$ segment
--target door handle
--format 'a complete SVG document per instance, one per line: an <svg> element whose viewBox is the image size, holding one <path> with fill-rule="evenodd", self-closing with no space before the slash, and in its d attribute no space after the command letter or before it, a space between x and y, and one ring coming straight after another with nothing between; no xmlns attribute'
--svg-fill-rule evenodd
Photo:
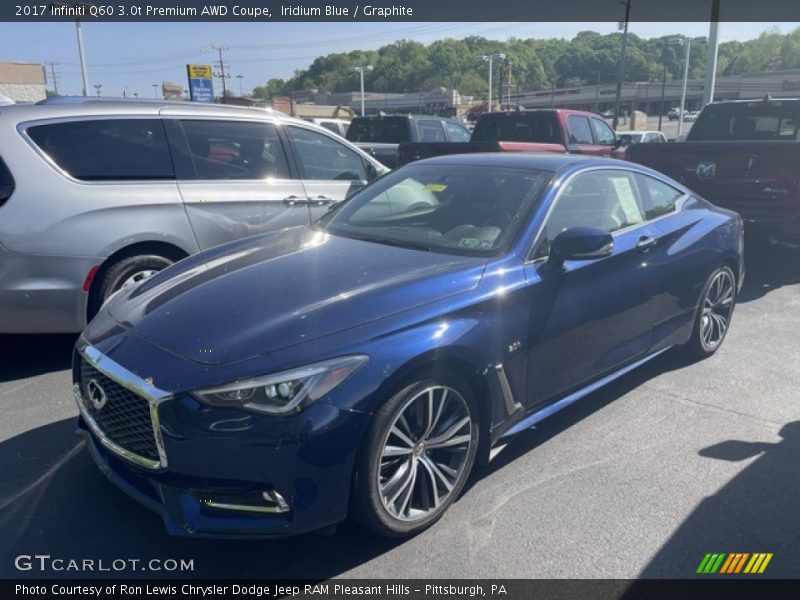
<svg viewBox="0 0 800 600"><path fill-rule="evenodd" d="M652 248L657 242L657 238L653 236L641 236L636 244L636 248L642 251L646 251Z"/></svg>
<svg viewBox="0 0 800 600"><path fill-rule="evenodd" d="M304 198L294 195L291 195L283 199L284 203L290 206L301 204L308 204L308 199Z"/></svg>
<svg viewBox="0 0 800 600"><path fill-rule="evenodd" d="M331 198L323 195L320 195L311 200L312 203L320 206L336 202Z"/></svg>

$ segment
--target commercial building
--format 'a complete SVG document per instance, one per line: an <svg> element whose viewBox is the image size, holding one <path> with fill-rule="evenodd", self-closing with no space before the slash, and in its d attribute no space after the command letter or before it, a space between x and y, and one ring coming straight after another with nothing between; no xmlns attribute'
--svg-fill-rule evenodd
<svg viewBox="0 0 800 600"><path fill-rule="evenodd" d="M46 79L44 67L41 63L21 62L0 62L0 95L5 96L16 102L36 102L46 98Z"/></svg>
<svg viewBox="0 0 800 600"><path fill-rule="evenodd" d="M714 100L750 99L761 98L767 93L773 97L800 97L800 70L757 73L720 77L716 80ZM600 112L614 108L616 89L615 83L541 90L512 95L512 104L530 108L564 107ZM636 109L649 114L658 114L662 105L662 81L645 82L626 82L621 89L621 108L624 114ZM686 110L695 110L701 108L704 84L703 79L690 79L687 83ZM672 80L663 85L663 112L679 105L682 88L682 80Z"/></svg>
<svg viewBox="0 0 800 600"><path fill-rule="evenodd" d="M456 90L440 87L426 92L402 93L384 93L366 92L364 98L365 114L376 114L382 111L386 113L415 113L436 114L446 116L453 116L464 112L471 107L474 100L472 96L463 96ZM357 91L336 93L322 92L315 90L304 90L291 93L291 98L295 106L307 104L317 104L333 106L348 106L360 113L361 93Z"/></svg>

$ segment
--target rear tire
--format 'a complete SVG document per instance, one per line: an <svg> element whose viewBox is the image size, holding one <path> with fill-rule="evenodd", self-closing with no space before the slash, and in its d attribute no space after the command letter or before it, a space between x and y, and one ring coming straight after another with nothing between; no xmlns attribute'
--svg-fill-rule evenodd
<svg viewBox="0 0 800 600"><path fill-rule="evenodd" d="M405 387L385 403L376 413L357 462L354 484L354 506L353 517L368 529L385 537L403 537L415 535L433 524L440 518L462 491L474 463L479 441L479 423L477 405L471 390L461 382L451 377L438 377L418 380Z"/></svg>
<svg viewBox="0 0 800 600"><path fill-rule="evenodd" d="M708 279L703 289L698 307L691 338L681 349L686 357L693 360L701 360L710 356L716 352L722 344L728 332L737 296L737 289L736 278L731 268L727 266L721 266L714 271Z"/></svg>
<svg viewBox="0 0 800 600"><path fill-rule="evenodd" d="M123 258L113 264L104 271L97 283L97 292L94 296L95 300L90 308L90 319L97 313L102 305L110 296L124 287L137 283L149 277L173 264L171 259L158 255L136 255Z"/></svg>

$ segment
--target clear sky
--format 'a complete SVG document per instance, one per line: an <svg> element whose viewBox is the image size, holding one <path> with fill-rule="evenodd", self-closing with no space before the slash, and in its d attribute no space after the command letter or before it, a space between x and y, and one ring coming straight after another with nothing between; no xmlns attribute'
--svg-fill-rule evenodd
<svg viewBox="0 0 800 600"><path fill-rule="evenodd" d="M616 31L616 23L280 23L84 23L83 30L89 70L89 84L102 84L102 95L120 96L125 88L128 94L138 93L142 97L152 97L154 85L166 80L185 84L185 66L186 62L209 63L217 56L202 50L210 45L229 46L224 55L233 76L242 75L242 80L232 78L232 90L238 94L240 82L245 92L273 77L288 78L297 69L307 67L317 56L356 49L374 49L398 39L411 39L425 43L445 38L461 38L471 35L480 35L491 39L564 37L570 38L580 31L594 30L604 34ZM60 23L0 23L0 60L61 63L56 67L59 77L59 93L79 95L81 88L74 23ZM708 23L631 23L630 31L642 37L655 37L677 33L694 36L708 35ZM769 23L720 23L720 41L752 39L771 27ZM777 28L784 33L799 27L800 23L780 23Z"/></svg>

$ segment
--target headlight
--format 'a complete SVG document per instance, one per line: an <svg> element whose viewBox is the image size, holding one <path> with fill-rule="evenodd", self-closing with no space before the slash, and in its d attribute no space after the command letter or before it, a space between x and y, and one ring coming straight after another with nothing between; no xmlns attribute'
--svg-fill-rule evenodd
<svg viewBox="0 0 800 600"><path fill-rule="evenodd" d="M194 392L195 397L206 403L217 406L239 406L270 414L284 414L298 412L309 404L322 398L356 371L368 361L368 356L356 355L337 358L295 369L238 382L232 384Z"/></svg>

